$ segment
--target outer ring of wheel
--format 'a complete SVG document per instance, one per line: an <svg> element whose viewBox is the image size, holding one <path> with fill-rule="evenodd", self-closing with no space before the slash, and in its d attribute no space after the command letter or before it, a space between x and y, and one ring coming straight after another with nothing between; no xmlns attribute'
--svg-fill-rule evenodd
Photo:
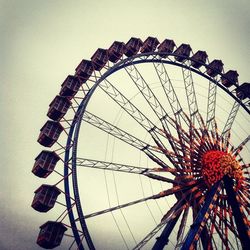
<svg viewBox="0 0 250 250"><path fill-rule="evenodd" d="M183 63L179 63L175 61L171 61L168 57L181 56L173 53L150 52L148 53L142 53L122 60L117 63L103 74L97 82L93 85L80 104L74 118L70 128L68 137L66 147L64 162L65 162L64 169L64 176L69 176L68 167L68 163L71 158L72 162L72 180L74 197L78 215L84 236L88 245L89 249L95 249L93 242L89 233L82 209L79 194L77 178L77 173L76 158L78 138L80 130L81 122L88 103L91 97L98 86L103 80L109 76L117 71L126 67L133 64L150 63L156 62L161 63L175 65L175 66L188 69L197 74L207 79L217 85L222 89L236 101L240 104L243 109L250 115L250 109L235 95L231 92L225 87L213 78L200 71L193 67L189 67ZM83 250L84 248L75 222L75 218L74 214L72 210L72 203L70 197L69 179L66 177L64 183L66 204L68 210L69 218L74 236L79 250ZM197 62L189 57L182 56L186 60ZM201 65L211 69L209 65L202 63ZM74 143L72 149L70 149L70 145L72 141L73 138ZM166 59L161 56L167 56L167 59ZM218 75L222 76L222 73L218 73ZM151 55L153 58L148 59Z"/></svg>

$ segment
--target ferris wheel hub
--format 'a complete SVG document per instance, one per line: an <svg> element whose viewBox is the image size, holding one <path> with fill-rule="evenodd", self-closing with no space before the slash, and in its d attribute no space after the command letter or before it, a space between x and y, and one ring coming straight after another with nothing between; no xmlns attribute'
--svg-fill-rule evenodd
<svg viewBox="0 0 250 250"><path fill-rule="evenodd" d="M243 179L243 174L242 169L239 163L231 153L223 152L225 151L215 150L210 150L205 153L202 157L202 174L205 181L205 182L209 188L210 187L220 180L226 175L236 180L238 187L240 187Z"/></svg>

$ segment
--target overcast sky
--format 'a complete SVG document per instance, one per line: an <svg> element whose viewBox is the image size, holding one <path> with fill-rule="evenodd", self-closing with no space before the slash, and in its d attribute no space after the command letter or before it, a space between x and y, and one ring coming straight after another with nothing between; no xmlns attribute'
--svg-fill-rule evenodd
<svg viewBox="0 0 250 250"><path fill-rule="evenodd" d="M192 0L188 1L180 0L128 0L124 1L116 0L69 1L61 0L29 0L16 1L10 0L0 0L0 72L1 80L0 103L1 119L0 140L1 144L0 207L1 216L0 223L0 250L40 249L34 244L38 231L38 227L46 220L44 215L41 216L30 208L34 190L42 183L30 173L35 158L41 148L36 142L39 130L45 121L48 104L58 92L61 83L68 74L74 74L74 70L83 57L88 59L98 47L108 48L114 40L127 42L131 36L139 37L143 40L148 36L155 36L161 41L166 38L174 39L177 44L184 43L190 44L194 50L205 50L211 59L222 59L226 69L234 69L238 71L240 82L250 81L249 67L250 63L250 2L246 0L226 0L218 1Z"/></svg>

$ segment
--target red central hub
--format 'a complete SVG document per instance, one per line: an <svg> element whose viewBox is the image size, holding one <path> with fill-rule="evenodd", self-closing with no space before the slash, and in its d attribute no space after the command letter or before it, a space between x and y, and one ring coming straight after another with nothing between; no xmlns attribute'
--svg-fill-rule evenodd
<svg viewBox="0 0 250 250"><path fill-rule="evenodd" d="M224 175L228 175L229 177L234 178L237 182L239 187L241 184L243 179L243 175L241 167L238 161L229 153L217 150L210 150L212 151L207 151L202 157L201 164L202 162L202 173L204 180L208 187L210 187L218 181L222 179Z"/></svg>

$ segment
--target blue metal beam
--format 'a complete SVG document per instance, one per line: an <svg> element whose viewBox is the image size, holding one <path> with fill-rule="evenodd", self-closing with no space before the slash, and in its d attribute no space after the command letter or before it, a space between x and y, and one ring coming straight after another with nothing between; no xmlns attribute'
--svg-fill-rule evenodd
<svg viewBox="0 0 250 250"><path fill-rule="evenodd" d="M207 220L207 218L206 214L209 213L213 206L214 202L217 198L219 192L221 188L220 187L221 181L218 181L217 183L213 185L206 195L205 201L203 206L200 210L194 222L191 226L186 238L185 242L183 244L181 250L185 250L193 248L195 248L197 242L200 237L200 235ZM209 205L213 204L212 205L212 206Z"/></svg>
<svg viewBox="0 0 250 250"><path fill-rule="evenodd" d="M163 249L165 245L167 245L169 241L169 237L180 216L181 213L180 212L177 216L169 221L159 237L157 238L155 243L152 249L153 250L161 250Z"/></svg>
<svg viewBox="0 0 250 250"><path fill-rule="evenodd" d="M238 201L237 201L235 192L233 188L233 181L230 177L226 176L224 176L223 181L224 181L224 185L227 193L227 198L228 202L232 209L234 220L236 224L237 229L242 246L242 249L247 250L245 249L250 249L250 239L248 233L249 229L243 219L243 215L240 209L240 207Z"/></svg>

